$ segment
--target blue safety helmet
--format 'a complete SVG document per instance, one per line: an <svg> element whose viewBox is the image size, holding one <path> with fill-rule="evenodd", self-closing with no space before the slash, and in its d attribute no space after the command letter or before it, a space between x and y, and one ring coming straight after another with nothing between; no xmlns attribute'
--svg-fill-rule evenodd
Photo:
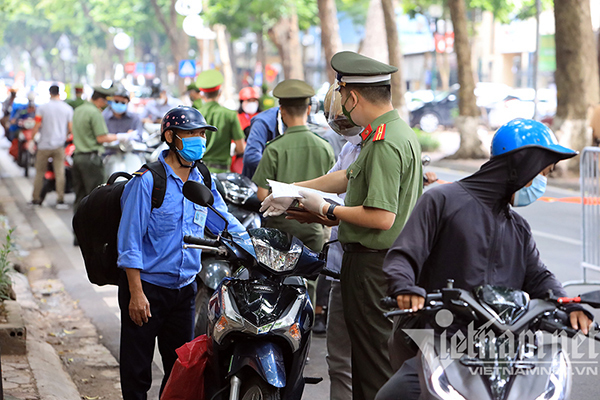
<svg viewBox="0 0 600 400"><path fill-rule="evenodd" d="M493 157L504 154L519 148L528 147L539 147L546 148L557 153L569 155L578 153L573 150L560 145L557 140L553 132L545 125L537 121L530 119L515 119L500 127L496 132L492 140L491 147L491 156Z"/></svg>
<svg viewBox="0 0 600 400"><path fill-rule="evenodd" d="M165 131L172 129L177 129L187 131L204 128L211 131L217 131L216 127L209 125L204 117L197 109L186 106L179 106L172 109L167 112L162 119L161 128L161 139L165 142Z"/></svg>

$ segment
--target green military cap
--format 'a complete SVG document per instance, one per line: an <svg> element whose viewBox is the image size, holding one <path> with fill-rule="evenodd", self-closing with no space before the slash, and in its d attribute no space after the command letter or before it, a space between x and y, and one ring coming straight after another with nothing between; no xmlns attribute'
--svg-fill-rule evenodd
<svg viewBox="0 0 600 400"><path fill-rule="evenodd" d="M94 92L96 92L105 96L113 96L116 90L117 89L113 87L109 88L105 88L101 86L94 86L93 88Z"/></svg>
<svg viewBox="0 0 600 400"><path fill-rule="evenodd" d="M315 95L314 89L304 81L295 79L286 79L278 84L273 91L273 96L277 97L282 105L292 105L307 104L310 97Z"/></svg>
<svg viewBox="0 0 600 400"><path fill-rule="evenodd" d="M186 91L190 91L194 90L195 91L199 91L199 89L195 82L193 82L186 86Z"/></svg>
<svg viewBox="0 0 600 400"><path fill-rule="evenodd" d="M199 90L206 92L210 92L218 90L223 83L224 82L224 78L221 72L215 69L207 70L199 74L196 80L196 85Z"/></svg>
<svg viewBox="0 0 600 400"><path fill-rule="evenodd" d="M84 87L83 88L83 84L79 84L81 83L77 84L75 84L75 87L74 85L75 90L79 91L83 91Z"/></svg>
<svg viewBox="0 0 600 400"><path fill-rule="evenodd" d="M366 86L382 86L391 84L391 74L397 72L398 68L375 60L357 53L349 51L335 53L331 60L331 66L337 73L337 79L343 87L344 84L354 84Z"/></svg>

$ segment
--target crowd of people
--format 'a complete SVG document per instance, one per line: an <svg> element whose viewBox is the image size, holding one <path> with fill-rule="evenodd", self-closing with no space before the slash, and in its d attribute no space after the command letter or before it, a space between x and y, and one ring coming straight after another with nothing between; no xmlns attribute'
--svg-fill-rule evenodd
<svg viewBox="0 0 600 400"><path fill-rule="evenodd" d="M493 138L491 158L478 172L455 183L434 187L423 194L423 187L437 178L424 179L420 145L415 133L400 116L391 103L391 77L398 69L350 51L336 53L330 62L338 77L325 98L324 111L330 127L347 141L337 157L328 141L312 133L307 124L315 91L305 82L287 78L272 90L280 105L272 108L254 87L246 87L239 92L240 106L237 113L218 104L223 76L218 70L203 71L187 89L192 106L185 106L159 88L141 116L128 112L129 95L124 89L95 87L89 102L78 98L68 106L58 98L58 85L50 88L51 102L34 110L39 139L32 204L39 205L39 177L50 157L60 164L62 144L71 131L76 150L73 159L74 208L95 187L105 181L101 158L104 143L142 137L142 121L160 123L161 138L168 146L158 158L168 177L163 206L152 208L152 174L141 171L126 185L121 201L123 213L118 235L119 267L125 271L119 284L119 304L121 308L121 384L124 399L144 399L152 381L151 366L156 338L165 371L161 392L176 359L175 349L193 339L195 278L201 267L199 249L183 249L183 235L203 236L205 227L217 234L226 226L214 213L185 199L181 188L188 179L207 183L197 161L213 172L238 171L256 183L265 225L299 237L306 246L319 253L327 240L338 240L328 248L328 269L340 272L341 280L331 282L328 308L327 355L333 400L417 399L420 392L414 349L401 333L403 328L421 326L417 317L387 319L379 299L392 295L401 309L422 309L426 293L442 288L449 277L463 290L487 283L525 290L533 297L543 297L548 289L564 295L561 284L542 262L528 223L511 208L529 205L544 193L547 175L557 162L574 156L577 152L559 145L550 129L535 121L516 120L500 128ZM215 200L214 207L226 217L229 231L244 231L243 226L230 214L213 181L210 188ZM301 198L273 197L268 179L299 186ZM572 327L586 332L592 317L576 305L570 310ZM342 195L345 204L330 203L309 188ZM64 205L64 177L57 176L58 203ZM315 286L311 283L311 300L315 299Z"/></svg>

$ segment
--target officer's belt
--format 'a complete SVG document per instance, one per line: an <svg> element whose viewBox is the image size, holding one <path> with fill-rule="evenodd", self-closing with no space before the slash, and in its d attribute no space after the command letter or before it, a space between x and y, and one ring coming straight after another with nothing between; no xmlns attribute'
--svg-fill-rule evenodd
<svg viewBox="0 0 600 400"><path fill-rule="evenodd" d="M206 163L206 165L210 168L216 169L229 170L229 167L226 165L222 164Z"/></svg>
<svg viewBox="0 0 600 400"><path fill-rule="evenodd" d="M345 253L387 253L388 249L374 249L366 247L359 243L345 243L347 244L342 244L342 247Z"/></svg>
<svg viewBox="0 0 600 400"><path fill-rule="evenodd" d="M90 152L78 152L74 153L74 156L83 155L99 155L99 151L92 151Z"/></svg>

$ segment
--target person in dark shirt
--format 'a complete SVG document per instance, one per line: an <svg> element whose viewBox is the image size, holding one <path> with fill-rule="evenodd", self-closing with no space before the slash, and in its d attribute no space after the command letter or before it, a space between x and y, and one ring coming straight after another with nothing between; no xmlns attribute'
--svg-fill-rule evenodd
<svg viewBox="0 0 600 400"><path fill-rule="evenodd" d="M395 297L399 308L417 311L423 307L425 294L444 287L448 279L453 279L455 287L468 290L487 284L523 290L533 298L544 298L550 289L557 296L566 296L565 290L552 272L548 270L542 261L529 225L526 220L511 208L529 205L545 193L546 178L557 162L576 156L578 152L559 145L551 130L541 123L533 120L516 119L500 128L492 139L491 158L478 172L457 182L433 188L422 195L408 221L386 256L383 267L388 285L388 295ZM400 369L379 391L376 400L400 400L417 399L421 390L413 355L402 338L401 330L416 320L410 317L396 322L391 348L393 366ZM586 334L591 323L591 315L586 314L580 306L569 308L571 325Z"/></svg>

